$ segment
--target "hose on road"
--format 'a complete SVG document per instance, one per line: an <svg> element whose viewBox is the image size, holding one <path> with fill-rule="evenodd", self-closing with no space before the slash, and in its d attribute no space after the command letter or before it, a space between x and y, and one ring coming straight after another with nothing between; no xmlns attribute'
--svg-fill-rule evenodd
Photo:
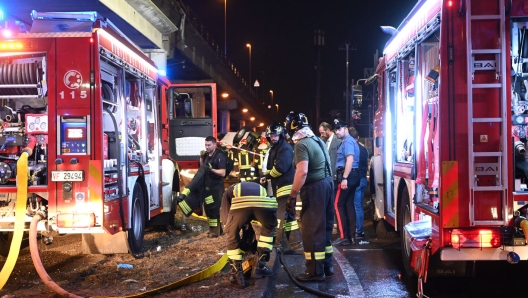
<svg viewBox="0 0 528 298"><path fill-rule="evenodd" d="M74 298L82 298L82 297L68 292L55 283L47 273L41 261L38 249L37 234L37 226L39 221L43 218L41 214L38 214L33 217L30 225L29 236L30 251L32 260L34 264L36 270L41 279L47 287L56 293L63 297Z"/></svg>
<svg viewBox="0 0 528 298"><path fill-rule="evenodd" d="M288 276L293 282L296 286L305 291L321 297L335 298L336 296L320 291L313 289L302 284L298 281L297 280L289 270L287 266L284 264L283 259L283 255L282 250L277 249L279 256L280 263L281 263Z"/></svg>

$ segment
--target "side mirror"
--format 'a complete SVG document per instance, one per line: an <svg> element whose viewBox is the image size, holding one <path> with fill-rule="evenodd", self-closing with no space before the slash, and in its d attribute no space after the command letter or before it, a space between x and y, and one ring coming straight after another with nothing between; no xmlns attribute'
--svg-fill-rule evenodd
<svg viewBox="0 0 528 298"><path fill-rule="evenodd" d="M362 104L362 85L354 85L353 88L352 92L354 100L354 103L357 103L358 106L361 106Z"/></svg>

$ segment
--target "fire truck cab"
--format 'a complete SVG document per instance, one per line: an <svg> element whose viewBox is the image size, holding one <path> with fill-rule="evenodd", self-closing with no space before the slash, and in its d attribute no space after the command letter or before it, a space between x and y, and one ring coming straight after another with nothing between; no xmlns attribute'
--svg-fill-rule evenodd
<svg viewBox="0 0 528 298"><path fill-rule="evenodd" d="M528 165L526 153L528 118L528 37L527 32L528 10L523 1L483 0L444 1L440 0L423 0L418 2L387 43L376 73L378 88L374 126L374 156L371 162L371 186L375 220L379 220L377 231L380 237L393 236L397 230L401 237L403 259L408 273L417 275L424 280L428 274L461 275L466 273L466 264L481 260L503 260L513 263L528 259L526 216L528 200Z"/></svg>

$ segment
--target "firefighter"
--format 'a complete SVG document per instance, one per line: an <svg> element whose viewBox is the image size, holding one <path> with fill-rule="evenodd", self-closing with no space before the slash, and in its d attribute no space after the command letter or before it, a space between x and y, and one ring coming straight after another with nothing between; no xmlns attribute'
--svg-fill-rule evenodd
<svg viewBox="0 0 528 298"><path fill-rule="evenodd" d="M333 224L333 181L329 155L322 140L315 136L308 123L307 117L302 113L292 111L286 118L285 127L289 137L294 143L294 164L296 168L289 200L290 208L295 209L296 196L300 193L302 205L300 218L302 222L301 231L306 261L306 270L304 274L297 274L296 279L303 282L318 281L333 278L333 262L332 258L333 250L330 238L332 234Z"/></svg>
<svg viewBox="0 0 528 298"><path fill-rule="evenodd" d="M225 155L221 150L216 148L216 139L210 136L205 139L206 154L202 158L201 165L198 171L195 175L192 180L182 192L178 199L178 204L182 210L185 216L190 216L194 210L202 204L205 199L205 209L209 224L209 230L208 237L213 238L218 237L221 233L221 226L219 222L221 200L224 187L224 178L226 170L226 159Z"/></svg>
<svg viewBox="0 0 528 298"><path fill-rule="evenodd" d="M238 161L240 173L240 181L254 180L255 170L253 166L253 161L254 155L249 152L248 147L248 143L247 139L243 139L240 143L240 148L244 150L239 150L238 157Z"/></svg>
<svg viewBox="0 0 528 298"><path fill-rule="evenodd" d="M257 246L257 252L254 259L251 276L255 278L267 277L273 275L273 271L266 267L266 263L269 259L273 246L273 237L277 223L277 200L273 197L268 197L265 189L257 183L251 182L240 182L231 186L225 191L222 202L224 207L222 218L226 218L225 223L226 241L227 253L231 269L231 276L230 281L234 287L245 288L245 281L242 266L242 262L244 251L240 248L243 241L240 236L240 230L246 230L253 219L256 219L262 226ZM228 214L224 215L227 210Z"/></svg>
<svg viewBox="0 0 528 298"><path fill-rule="evenodd" d="M280 248L284 234L286 237L285 242L282 246L284 253L288 254L293 252L302 245L302 241L298 223L295 217L295 209L291 210L287 202L292 186L295 170L292 165L293 157L293 149L291 145L284 140L284 127L278 123L273 123L266 128L266 137L272 145L269 151L269 156L267 160L266 171L260 182L264 184L266 180L271 181L272 186L273 196L277 198L278 206L277 214L278 222L275 246Z"/></svg>

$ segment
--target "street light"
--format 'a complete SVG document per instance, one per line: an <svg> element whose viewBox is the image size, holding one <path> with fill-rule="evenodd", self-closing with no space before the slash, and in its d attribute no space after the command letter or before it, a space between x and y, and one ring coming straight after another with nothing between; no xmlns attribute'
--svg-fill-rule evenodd
<svg viewBox="0 0 528 298"><path fill-rule="evenodd" d="M279 105L277 104L275 104L276 108L277 116L277 120L279 117L279 113L278 115L279 111Z"/></svg>
<svg viewBox="0 0 528 298"><path fill-rule="evenodd" d="M252 79L251 72L252 74L251 66L252 62L251 55L252 50L251 52L252 47L251 49L251 44L247 43L249 44L246 44L246 48L247 46L249 50L249 81L248 81L250 89L251 89Z"/></svg>
<svg viewBox="0 0 528 298"><path fill-rule="evenodd" d="M229 94L224 92L224 93L221 94L222 98L226 98L229 97Z"/></svg>
<svg viewBox="0 0 528 298"><path fill-rule="evenodd" d="M226 20L226 14L227 0L224 0L224 56L227 56L227 44L226 40L227 40Z"/></svg>
<svg viewBox="0 0 528 298"><path fill-rule="evenodd" d="M273 104L274 94L273 90L270 90L271 96L271 104Z"/></svg>

